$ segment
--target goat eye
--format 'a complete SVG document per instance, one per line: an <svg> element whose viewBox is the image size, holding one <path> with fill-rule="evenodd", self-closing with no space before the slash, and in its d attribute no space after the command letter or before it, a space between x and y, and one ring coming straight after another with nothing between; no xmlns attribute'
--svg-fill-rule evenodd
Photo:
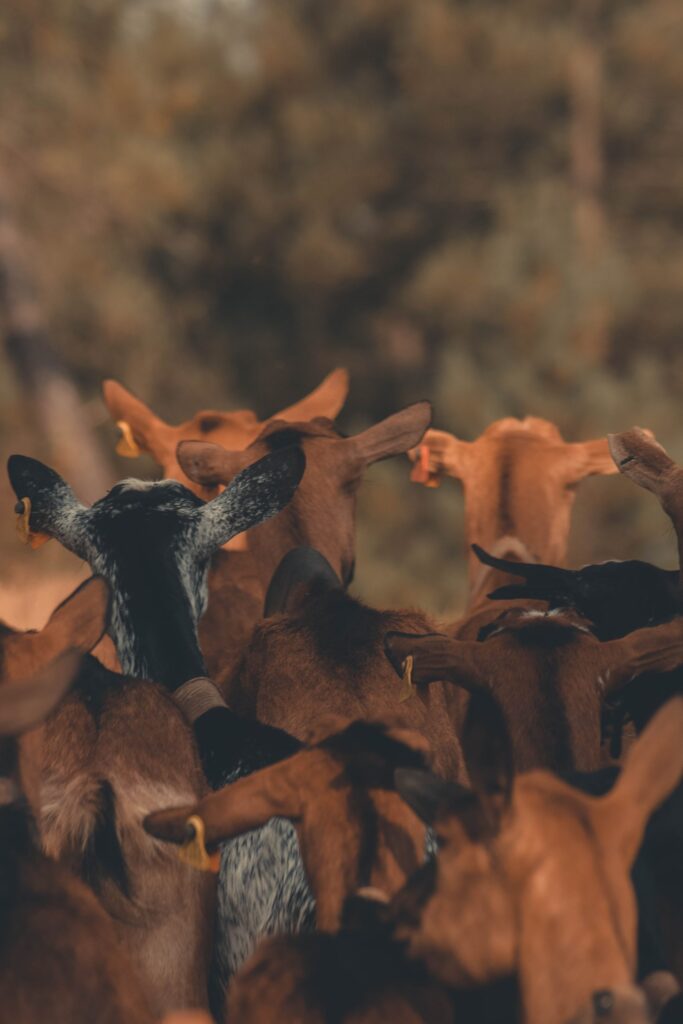
<svg viewBox="0 0 683 1024"><path fill-rule="evenodd" d="M613 993L609 990L601 990L593 994L593 1000L594 1008L598 1016L605 1016L613 1010L614 1002Z"/></svg>

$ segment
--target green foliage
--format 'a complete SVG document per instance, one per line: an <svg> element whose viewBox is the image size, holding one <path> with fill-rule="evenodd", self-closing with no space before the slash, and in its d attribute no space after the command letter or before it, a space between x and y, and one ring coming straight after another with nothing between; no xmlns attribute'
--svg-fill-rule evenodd
<svg viewBox="0 0 683 1024"><path fill-rule="evenodd" d="M27 244L54 343L90 399L103 376L116 375L170 419L182 419L199 407L251 406L264 414L305 392L334 364L348 365L352 374L350 414L359 425L424 395L436 400L436 424L471 438L497 416L533 413L554 419L569 438L587 437L639 423L651 426L680 459L683 453L678 427L683 361L678 333L683 311L683 136L680 130L683 28L678 0L605 0L600 25L603 75L606 242L590 262L576 244L569 144L572 112L566 67L576 44L575 5L550 0L371 0L218 0L201 4L167 0L8 0L0 14L0 170ZM462 595L460 503L451 484L436 494L408 486L403 465L375 470L364 494L359 586L378 600L414 600L446 609ZM576 557L642 552L672 559L674 550L651 539L660 534L660 513L648 499L605 481L592 489ZM23 410L7 364L1 364L0 423L6 448L16 447ZM608 310L609 344L603 352L581 345L582 332L595 307Z"/></svg>

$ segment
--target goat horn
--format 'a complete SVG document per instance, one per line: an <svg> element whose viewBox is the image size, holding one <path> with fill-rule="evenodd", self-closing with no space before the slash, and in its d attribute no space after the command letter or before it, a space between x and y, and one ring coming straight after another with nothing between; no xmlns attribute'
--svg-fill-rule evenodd
<svg viewBox="0 0 683 1024"><path fill-rule="evenodd" d="M529 582L544 585L549 589L561 583L566 585L570 582L576 580L577 571L538 563L518 562L493 556L476 544L472 544L472 549L479 561L486 565L503 571L508 574L518 576Z"/></svg>

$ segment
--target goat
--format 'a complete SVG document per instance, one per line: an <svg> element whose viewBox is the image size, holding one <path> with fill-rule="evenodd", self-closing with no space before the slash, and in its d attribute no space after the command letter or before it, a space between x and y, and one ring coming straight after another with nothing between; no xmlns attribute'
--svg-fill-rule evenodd
<svg viewBox="0 0 683 1024"><path fill-rule="evenodd" d="M465 442L444 431L428 430L420 448L409 454L415 463L411 479L434 486L446 475L462 480L465 490L465 524L468 541L488 548L508 537L513 547L517 541L529 551L533 559L563 563L566 556L571 513L576 487L585 477L596 474L610 474L616 471L605 440L565 443L554 423L533 417L522 419L506 418L492 423L476 441ZM470 607L479 599L481 570L477 561L469 554Z"/></svg>
<svg viewBox="0 0 683 1024"><path fill-rule="evenodd" d="M53 471L34 460L13 455L9 463L10 479L18 497L31 499L30 529L51 533L110 581L112 588L112 634L123 670L136 678L135 691L143 679L153 679L135 717L141 733L137 748L146 765L145 772L157 785L144 789L144 803L133 804L135 827L130 833L132 842L144 814L161 805L195 803L200 796L193 782L194 746L178 710L191 722L206 778L215 788L296 751L300 744L286 733L233 714L208 679L197 640L197 622L205 604L208 559L215 547L279 509L289 500L304 469L304 456L297 448L274 452L238 475L221 495L206 504L174 480L149 485L135 480L119 484L89 509L79 504L67 484ZM313 919L313 904L300 860L294 829L288 822L275 820L263 829L227 844L223 850L218 892L218 934L212 978L221 986L263 933L298 929ZM115 717L109 735L118 737L118 753L108 752L125 774L131 753L125 751L127 716L118 726ZM141 851L149 865L161 856L159 845L142 833ZM66 778L52 805L57 816L68 806ZM182 945L183 933L169 918L174 944ZM163 711L162 700L176 718L173 730ZM164 790L157 784L169 772L174 784ZM165 972L178 971L166 957ZM180 789L178 775L188 774ZM165 982L170 990L176 976Z"/></svg>
<svg viewBox="0 0 683 1024"><path fill-rule="evenodd" d="M310 422L271 421L245 451L229 451L208 443L184 442L178 446L178 460L188 478L208 488L227 484L240 470L269 453L294 443L306 457L306 468L296 493L280 517L247 534L248 550L237 560L222 553L210 580L209 609L202 622L200 636L209 670L226 696L234 698L230 684L240 652L258 619L267 587L281 559L294 547L307 544L319 550L346 585L352 577L355 559L355 512L357 491L366 468L375 462L404 452L419 441L431 420L431 405L421 401L402 410L350 438L341 436L331 421L319 418Z"/></svg>
<svg viewBox="0 0 683 1024"><path fill-rule="evenodd" d="M436 771L455 779L462 774L462 757L449 716L446 689L438 684L433 690L424 688L417 699L398 705L399 688L394 673L384 657L383 636L390 630L428 632L435 627L419 610L378 610L365 605L347 593L327 560L312 548L301 547L286 555L274 576L266 598L267 617L257 625L244 652L239 671L239 686L235 694L235 709L304 739L312 721L329 713L350 722L356 719L377 720L389 719L422 734L431 743Z"/></svg>
<svg viewBox="0 0 683 1024"><path fill-rule="evenodd" d="M122 430L123 436L117 445L117 453L132 458L143 452L149 453L163 471L163 477L176 479L206 501L216 496L215 487L206 488L186 476L176 458L176 450L179 443L186 440L210 441L228 448L242 449L248 446L259 434L269 420L260 421L251 410L228 411L202 410L189 420L177 426L172 426L162 420L144 403L115 380L109 379L103 382L102 390L105 404L113 419ZM298 402L269 418L289 422L296 422L324 416L334 419L344 404L348 391L348 373L342 369L336 369L327 376L316 389Z"/></svg>
<svg viewBox="0 0 683 1024"><path fill-rule="evenodd" d="M518 574L526 583L503 588L488 596L505 600L528 595L533 599L546 601L552 610L565 608L584 616L593 633L602 641L628 641L638 628L653 622L670 623L664 629L675 631L677 627L672 618L681 612L681 594L677 572L669 572L641 562L612 562L571 570L550 566L509 562L502 569ZM654 816L648 829L647 858L647 897L655 920L666 961L683 982L683 905L677 894L682 891L680 873L683 854L683 791L677 791ZM646 660L634 677L621 688L615 688L607 698L605 723L611 734L612 755L618 756L621 748L621 735L624 719L632 719L637 733L641 732L658 708L682 689L683 673L680 667L669 671L672 663L648 664ZM496 561L484 552L478 553L486 561Z"/></svg>
<svg viewBox="0 0 683 1024"><path fill-rule="evenodd" d="M92 1024L94 1013L101 1024L152 1024L153 1020L134 966L119 943L115 930L92 892L66 869L40 853L32 812L37 813L33 783L38 771L35 730L65 694L78 670L78 654L65 654L28 679L2 683L0 687L0 969L0 1001L3 1018L16 1024L38 1024L59 1018L60 1024Z"/></svg>
<svg viewBox="0 0 683 1024"><path fill-rule="evenodd" d="M677 620L655 627L639 630L623 638L600 644L586 625L561 613L545 614L520 609L507 611L487 628L481 641L455 639L442 635L422 636L388 633L385 640L387 655L399 675L408 656L413 658L412 681L418 686L444 680L456 685L456 696L451 702L451 715L457 729L465 693L488 692L494 695L502 707L510 733L515 766L519 772L541 767L561 772L575 770L590 771L600 767L601 718L604 700L612 698L634 677L646 670L663 671L683 664L683 620Z"/></svg>
<svg viewBox="0 0 683 1024"><path fill-rule="evenodd" d="M474 789L474 800L450 784L405 770L397 774L397 788L427 824L434 826L439 844L438 866L432 891L422 907L418 923L410 915L396 926L396 937L407 944L408 955L423 959L438 979L450 985L475 984L517 970L524 1024L552 1024L572 1018L596 991L630 983L636 964L636 906L628 873L651 812L671 793L683 773L683 698L675 698L659 712L629 752L618 781L607 795L597 798L586 795L546 772L536 771L513 777L513 751L502 714L490 695L479 695L476 700L488 709L465 734L464 745Z"/></svg>
<svg viewBox="0 0 683 1024"><path fill-rule="evenodd" d="M427 744L421 735L379 723L358 721L339 729L339 723L329 720L314 731L319 735L314 744L278 764L265 768L204 799L197 806L156 812L145 819L145 828L155 837L182 844L195 835L194 825L188 825L189 816L199 816L203 821L206 843L210 847L259 826L275 816L287 818L295 825L307 877L316 901L316 928L323 931L339 930L344 902L359 888L369 887L394 894L424 859L425 829L394 791L393 772L400 767L425 767L429 759Z"/></svg>
<svg viewBox="0 0 683 1024"><path fill-rule="evenodd" d="M129 950L139 968L149 1004L157 1013L172 1007L206 1004L214 887L212 880L183 866L162 847L152 843L141 828L141 817L162 799L198 799L206 788L189 729L176 705L157 683L127 678L107 670L93 657L84 657L71 690L45 722L41 758L34 757L35 777L24 785L33 794L44 851L59 860L87 882L113 920L119 942ZM110 590L103 578L97 577L85 582L55 610L40 632L16 633L4 626L0 644L0 676L4 684L43 667L51 658L70 647L85 652L95 646L108 625Z"/></svg>
<svg viewBox="0 0 683 1024"><path fill-rule="evenodd" d="M490 695L477 694L468 709L464 740L472 770L473 791L408 768L394 773L398 790L428 826L435 828L439 843L436 861L421 867L395 897L359 928L346 928L337 935L299 936L266 940L235 979L229 997L229 1013L242 1024L269 1024L289 1018L304 1024L321 1024L329 1019L364 1024L392 1018L401 1024L458 1020L515 1020L514 977L519 987L520 1018L523 1024L566 1024L598 991L617 990L630 983L635 961L635 908L627 873L649 814L674 786L683 772L683 749L678 741L683 723L683 700L678 699L659 715L633 747L619 782L610 795L597 799L580 794L545 771L513 777L511 748L502 716ZM472 1012L472 1004L489 994L497 1011L484 1016Z"/></svg>

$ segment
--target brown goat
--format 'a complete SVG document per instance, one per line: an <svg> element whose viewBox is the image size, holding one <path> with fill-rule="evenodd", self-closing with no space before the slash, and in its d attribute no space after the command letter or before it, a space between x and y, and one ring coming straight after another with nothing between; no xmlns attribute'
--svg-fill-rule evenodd
<svg viewBox="0 0 683 1024"><path fill-rule="evenodd" d="M92 658L85 657L73 689L45 722L41 758L32 758L33 775L24 782L36 805L44 850L87 881L113 919L119 939L130 952L139 968L150 1005L156 1012L189 1005L206 1006L214 882L179 863L163 844L155 843L141 828L144 815L162 802L198 800L206 789L191 733L179 709L161 686L111 673ZM57 608L42 631L21 634L4 627L0 641L0 674L3 685L43 667L53 656L70 647L85 652L96 644L106 628L110 588L99 576L85 582Z"/></svg>
<svg viewBox="0 0 683 1024"><path fill-rule="evenodd" d="M432 891L424 902L418 922L409 915L397 924L396 937L407 944L408 955L421 959L442 982L454 986L478 984L517 971L524 1024L560 1024L578 1013L594 992L630 983L636 963L636 913L629 873L650 814L675 787L683 774L683 699L677 697L658 713L629 751L620 777L608 795L597 798L580 793L546 772L532 772L512 778L512 751L502 716L491 697L476 699L489 707L486 718L481 714L464 739L476 797L465 796L438 780L431 783L408 771L397 777L398 788L425 821L434 824L440 847Z"/></svg>
<svg viewBox="0 0 683 1024"><path fill-rule="evenodd" d="M651 491L658 497L663 509L671 520L677 536L681 577L683 583L683 469L673 461L662 446L647 432L638 427L624 433L607 435L611 453L618 470L639 486Z"/></svg>
<svg viewBox="0 0 683 1024"><path fill-rule="evenodd" d="M411 479L434 486L446 475L461 480L465 491L465 521L468 546L476 543L490 551L504 537L519 542L529 550L532 560L564 564L576 486L587 476L615 472L605 439L567 444L555 425L543 419L527 417L522 420L507 418L494 422L474 442L465 442L444 431L429 430L421 446L409 454L415 463ZM470 552L469 563L471 602L481 595L480 579L483 570ZM493 580L493 587L510 581L508 576Z"/></svg>
<svg viewBox="0 0 683 1024"><path fill-rule="evenodd" d="M345 900L359 888L370 887L393 895L425 858L425 828L394 790L393 776L395 768L424 766L429 760L427 742L418 734L379 723L356 722L341 729L330 721L316 730L320 737L314 745L275 765L263 769L208 796L195 806L157 812L146 819L145 828L158 838L174 842L187 842L187 817L197 815L204 821L206 844L210 847L262 825L272 817L287 817L295 826L306 872L316 903L316 924L319 931L338 931Z"/></svg>
<svg viewBox="0 0 683 1024"><path fill-rule="evenodd" d="M409 610L376 610L365 605L345 592L326 560L311 548L298 548L288 554L275 575L268 596L278 589L284 596L281 606L269 608L269 616L256 625L242 660L234 702L235 710L280 728L305 741L312 722L325 715L335 715L349 723L358 719L395 722L422 735L431 744L436 772L455 779L462 777L462 756L448 712L449 687L424 688L415 700L399 704L400 688L394 672L384 653L384 638L387 631L430 631L435 627L421 612Z"/></svg>
<svg viewBox="0 0 683 1024"><path fill-rule="evenodd" d="M24 779L34 780L40 765L33 763L37 752L32 733L64 695L78 671L78 655L66 654L27 680L2 683L0 690L0 870L0 1002L3 1020L15 1024L41 1024L49 1020L59 1020L60 1024L92 1024L95 1014L100 1024L152 1024L153 1018L147 1006L133 961L129 961L112 925L91 891L65 868L44 856L38 848L29 805L38 811L27 788L28 806L21 800Z"/></svg>
<svg viewBox="0 0 683 1024"><path fill-rule="evenodd" d="M175 478L206 500L215 496L215 487L207 488L186 476L176 458L176 448L181 441L192 440L211 441L227 448L242 449L248 446L259 434L270 419L296 422L323 416L334 419L344 404L348 391L348 372L337 368L327 376L316 389L298 402L279 412L265 421L259 421L254 412L247 410L228 412L212 410L202 410L189 420L177 426L168 425L144 403L115 380L110 379L103 382L103 399L116 424L126 424L126 431L117 448L120 454L133 457L142 452L148 453L162 469L164 478Z"/></svg>
<svg viewBox="0 0 683 1024"><path fill-rule="evenodd" d="M604 702L637 675L650 670L666 671L683 663L683 619L636 631L618 640L602 643L574 617L558 613L545 614L521 610L505 612L490 628L484 641L465 641L437 635L427 636L386 635L386 651L399 674L408 655L413 657L412 681L421 693L423 685L445 680L457 686L449 701L451 717L459 734L467 693L483 691L492 693L502 708L511 739L515 767L518 772L542 767L557 771L590 771L601 766L601 715Z"/></svg>
<svg viewBox="0 0 683 1024"><path fill-rule="evenodd" d="M675 786L683 772L683 699L677 699L658 715L634 745L618 783L607 797L593 798L581 794L546 772L535 772L513 778L511 750L503 720L492 697L477 695L469 710L465 739L475 790L471 792L416 771L397 771L396 786L424 821L434 827L440 844L435 863L421 868L391 902L376 926L342 931L339 935L272 939L263 943L233 983L228 1009L241 1024L273 1024L288 1017L302 1024L324 1024L331 1010L341 1023L372 1024L386 1018L411 1024L416 1022L518 1020L525 1024L567 1024L599 991L618 990L630 984L635 964L635 904L628 873L650 812ZM518 978L519 1018L510 991L503 1012L493 1017L460 1012L463 995L484 995L492 982Z"/></svg>
<svg viewBox="0 0 683 1024"><path fill-rule="evenodd" d="M237 472L276 449L297 444L306 457L306 468L298 488L287 508L276 518L247 532L248 552L222 554L210 577L209 607L200 625L200 641L209 672L230 700L235 697L229 685L240 653L260 616L264 595L278 564L290 549L306 544L319 549L345 584L352 576L355 557L355 519L356 495L365 469L372 463L406 451L420 440L431 419L430 403L419 401L354 436L342 437L331 421L322 419L287 424L282 421L271 421L245 451L228 451L216 445L187 441L178 446L178 460L187 476L208 488L231 482Z"/></svg>

